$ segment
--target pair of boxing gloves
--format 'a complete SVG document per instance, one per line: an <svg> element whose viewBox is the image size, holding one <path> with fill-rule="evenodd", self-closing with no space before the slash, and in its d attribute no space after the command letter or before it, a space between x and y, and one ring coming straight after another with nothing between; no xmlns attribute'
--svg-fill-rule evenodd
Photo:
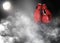
<svg viewBox="0 0 60 43"><path fill-rule="evenodd" d="M47 4L41 4L39 2L34 13L34 21L37 23L41 22L44 23L50 23L52 19L52 15L50 11L48 9L46 5Z"/></svg>

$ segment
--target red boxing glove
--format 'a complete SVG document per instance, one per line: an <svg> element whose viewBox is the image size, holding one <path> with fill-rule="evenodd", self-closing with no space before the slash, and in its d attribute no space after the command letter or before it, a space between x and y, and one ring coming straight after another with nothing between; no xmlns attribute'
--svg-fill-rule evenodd
<svg viewBox="0 0 60 43"><path fill-rule="evenodd" d="M52 19L52 17L51 13L47 8L46 4L43 4L42 11L43 11L42 20L43 23L50 23Z"/></svg>
<svg viewBox="0 0 60 43"><path fill-rule="evenodd" d="M34 13L34 21L37 23L41 21L41 8L42 6L39 2L38 5Z"/></svg>

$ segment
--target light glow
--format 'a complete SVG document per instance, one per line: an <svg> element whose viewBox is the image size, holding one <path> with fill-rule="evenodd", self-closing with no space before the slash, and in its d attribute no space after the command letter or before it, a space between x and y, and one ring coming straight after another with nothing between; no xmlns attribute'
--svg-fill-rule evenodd
<svg viewBox="0 0 60 43"><path fill-rule="evenodd" d="M3 9L6 10L10 10L11 8L11 3L8 1L7 1L3 3Z"/></svg>

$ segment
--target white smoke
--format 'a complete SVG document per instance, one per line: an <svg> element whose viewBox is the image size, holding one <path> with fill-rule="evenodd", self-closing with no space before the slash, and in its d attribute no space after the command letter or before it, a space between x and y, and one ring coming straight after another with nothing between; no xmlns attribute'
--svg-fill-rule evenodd
<svg viewBox="0 0 60 43"><path fill-rule="evenodd" d="M37 33L38 29L38 25L34 23L31 19L32 18L30 18L24 13L19 13L19 12L15 14L16 16L15 17L16 19L14 25L15 23L15 28L12 29L13 32L15 36L19 37L20 38L19 42L20 41L25 37L26 37L26 41L23 43L44 43L44 41L42 37L42 35L37 36L39 35ZM39 37L39 38L38 39L38 37Z"/></svg>
<svg viewBox="0 0 60 43"><path fill-rule="evenodd" d="M41 23L39 25L38 24L35 24L33 20L31 20L31 18L29 16L28 17L26 13L23 13L23 12L16 12L14 17L13 16L9 16L7 18L6 21L2 22L3 20L1 22L3 24L3 27L2 28L4 28L3 31L6 28L8 29L5 31L6 32L6 34L13 34L13 36L9 36L8 38L9 38L8 40L8 43L14 43L13 41L10 42L10 40L9 40L11 38L12 40L15 40L18 41L19 43L50 43L50 39L49 38L56 39L58 37L58 31L60 30L58 28L55 28L55 27L53 28L51 25L49 26L48 25ZM3 37L3 38L6 38L6 37ZM11 37L12 37L12 38Z"/></svg>

